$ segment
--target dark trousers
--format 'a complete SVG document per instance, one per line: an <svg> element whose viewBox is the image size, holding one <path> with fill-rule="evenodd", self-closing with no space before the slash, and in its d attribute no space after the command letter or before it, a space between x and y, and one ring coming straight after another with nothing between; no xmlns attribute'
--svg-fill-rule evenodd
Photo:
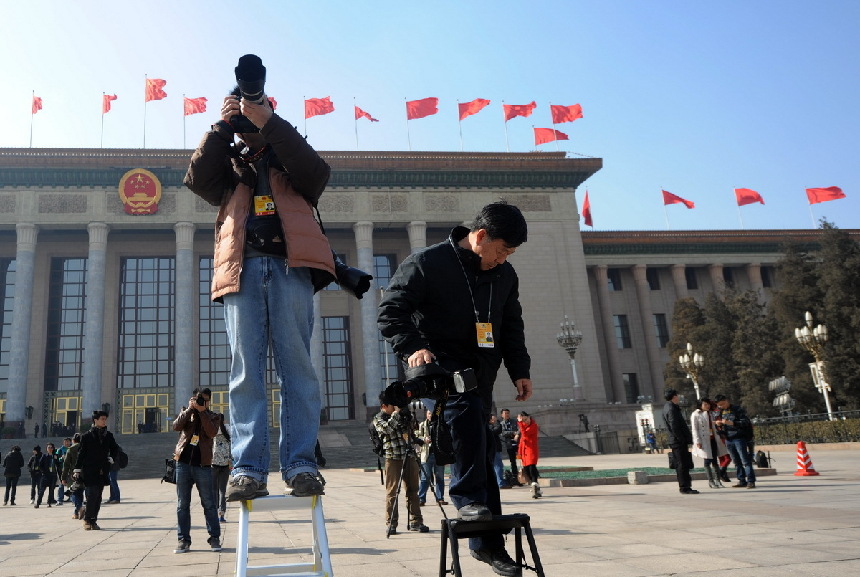
<svg viewBox="0 0 860 577"><path fill-rule="evenodd" d="M512 446L507 446L506 450L510 462L511 472L513 475L514 479L516 479L518 475L517 459L517 455L518 449L516 445Z"/></svg>
<svg viewBox="0 0 860 577"><path fill-rule="evenodd" d="M47 505L52 505L57 502L54 497L54 493L57 480L57 475L54 473L49 473L47 474L43 473L39 485L38 497L35 503L41 505L46 489L48 494L47 501Z"/></svg>
<svg viewBox="0 0 860 577"><path fill-rule="evenodd" d="M671 449L676 465L676 475L680 490L687 490L691 489L691 482L690 469L689 465L692 459L687 446L681 447L672 447Z"/></svg>
<svg viewBox="0 0 860 577"><path fill-rule="evenodd" d="M20 477L6 477L6 487L5 491L4 504L10 501L14 506L16 497L17 487L18 481Z"/></svg>
<svg viewBox="0 0 860 577"><path fill-rule="evenodd" d="M449 495L457 510L470 503L484 503L494 515L501 515L500 494L492 464L495 454L495 446L488 427L489 414L485 414L480 397L473 392L451 396L445 406L444 417L451 430L456 462L450 465L451 473ZM480 549L497 550L504 547L503 535L499 534L470 539L470 549L475 550Z"/></svg>
<svg viewBox="0 0 860 577"><path fill-rule="evenodd" d="M37 474L31 473L31 501L35 502L42 477L41 472Z"/></svg>
<svg viewBox="0 0 860 577"><path fill-rule="evenodd" d="M102 495L104 487L104 483L100 483L95 485L88 485L85 487L86 503L86 507L85 522L96 522L98 517L102 500Z"/></svg>

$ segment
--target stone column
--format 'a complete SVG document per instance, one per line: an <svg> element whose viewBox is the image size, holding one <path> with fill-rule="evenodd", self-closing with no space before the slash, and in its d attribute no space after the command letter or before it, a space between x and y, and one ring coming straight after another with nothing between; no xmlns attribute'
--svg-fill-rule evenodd
<svg viewBox="0 0 860 577"><path fill-rule="evenodd" d="M382 389L382 373L380 365L379 334L377 327L377 312L379 300L379 293L375 290L369 290L360 301L361 320L362 350L364 362L364 382L366 405L375 407L378 396ZM356 237L357 255L357 268L366 271L373 271L373 222L362 221L354 224L353 229Z"/></svg>
<svg viewBox="0 0 860 577"><path fill-rule="evenodd" d="M196 305L194 283L196 266L193 261L193 246L195 226L192 222L178 222L174 227L176 238L174 322L175 326L174 411L178 414L191 395L194 385L194 363L193 344L194 312Z"/></svg>
<svg viewBox="0 0 860 577"><path fill-rule="evenodd" d="M13 315L11 327L11 337L9 359L9 374L6 401L6 426L23 426L25 419L25 406L27 390L33 291L34 279L35 250L38 231L38 227L30 223L18 223L16 227L17 238L16 253L15 294L13 302ZM37 394L40 400L43 396L43 384L37 384L38 389Z"/></svg>
<svg viewBox="0 0 860 577"><path fill-rule="evenodd" d="M426 222L422 221L412 221L407 226L408 235L410 244L410 251L413 253L427 246L426 235Z"/></svg>
<svg viewBox="0 0 860 577"><path fill-rule="evenodd" d="M676 296L676 299L681 299L689 297L685 272L686 266L683 264L674 264L671 269L674 288Z"/></svg>
<svg viewBox="0 0 860 577"><path fill-rule="evenodd" d="M723 264L711 264L708 268L709 273L713 287L714 292L720 292L724 290L725 286L725 281L723 275Z"/></svg>
<svg viewBox="0 0 860 577"><path fill-rule="evenodd" d="M761 263L751 263L747 265L747 272L750 284L752 290L757 292L761 295L763 295L764 288L761 273Z"/></svg>
<svg viewBox="0 0 860 577"><path fill-rule="evenodd" d="M86 315L84 349L84 360L81 391L82 395L81 422L86 424L93 411L101 409L102 374L102 363L104 356L104 333L106 246L109 229L107 224L100 222L93 222L87 226L89 240L86 287Z"/></svg>
<svg viewBox="0 0 860 577"><path fill-rule="evenodd" d="M663 388L663 377L661 368L660 356L655 327L653 320L653 311L650 300L650 286L647 280L647 266L639 264L633 267L633 274L635 282L643 333L645 337L645 343L653 398L658 399ZM644 390L639 392L644 395Z"/></svg>
<svg viewBox="0 0 860 577"><path fill-rule="evenodd" d="M603 326L604 344L606 352L610 383L606 390L606 397L608 402L624 401L625 397L618 350L615 338L613 318L611 311L610 298L608 287L608 266L598 264L595 268L595 276L597 284L597 293L601 322Z"/></svg>

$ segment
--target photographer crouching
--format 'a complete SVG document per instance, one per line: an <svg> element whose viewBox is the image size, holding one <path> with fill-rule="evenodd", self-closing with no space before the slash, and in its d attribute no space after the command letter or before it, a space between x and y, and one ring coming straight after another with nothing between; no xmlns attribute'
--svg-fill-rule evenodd
<svg viewBox="0 0 860 577"><path fill-rule="evenodd" d="M530 361L525 342L517 274L507 259L527 238L527 224L519 209L503 201L484 206L469 228L457 226L447 240L412 254L398 267L380 304L378 324L382 334L408 366L407 376L424 374L390 386L387 392L402 397L393 402L401 406L412 397L430 396L439 400L440 406L433 416L441 418L439 429L450 431L450 439L433 439L433 450L445 451L446 440L452 451L451 468L449 494L462 520L486 521L501 513L500 495L492 466L495 449L487 425L491 411L493 387L502 360L517 391L516 399L523 402L531 396ZM490 565L498 575L518 576L520 568L505 550L503 534L470 539L471 556Z"/></svg>

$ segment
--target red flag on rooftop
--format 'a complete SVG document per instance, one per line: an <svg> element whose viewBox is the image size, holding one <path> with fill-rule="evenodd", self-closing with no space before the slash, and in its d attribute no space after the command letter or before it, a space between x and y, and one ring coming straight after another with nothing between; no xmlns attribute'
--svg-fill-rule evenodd
<svg viewBox="0 0 860 577"><path fill-rule="evenodd" d="M833 187L819 188L810 188L806 189L807 197L808 195L809 204L813 204L844 198L846 197L841 188L834 186Z"/></svg>
<svg viewBox="0 0 860 577"><path fill-rule="evenodd" d="M168 94L163 89L166 84L166 80L160 79L152 79L146 78L145 95L145 102L164 99Z"/></svg>
<svg viewBox="0 0 860 577"><path fill-rule="evenodd" d="M571 106L551 105L552 120L553 124L556 124L575 121L576 119L583 118L582 109L581 105L577 104Z"/></svg>
<svg viewBox="0 0 860 577"><path fill-rule="evenodd" d="M206 112L207 97L192 98L183 97L184 103L184 116Z"/></svg>
<svg viewBox="0 0 860 577"><path fill-rule="evenodd" d="M549 128L534 128L535 141L535 145L538 145L558 140L569 140L568 135L560 131Z"/></svg>
<svg viewBox="0 0 860 577"><path fill-rule="evenodd" d="M505 122L518 116L527 117L531 115L536 106L536 102L532 101L530 104L522 105L503 105Z"/></svg>
<svg viewBox="0 0 860 577"><path fill-rule="evenodd" d="M361 118L366 118L372 122L378 122L378 119L373 118L369 113L363 110L357 106L354 106L355 110L355 119L357 120Z"/></svg>
<svg viewBox="0 0 860 577"><path fill-rule="evenodd" d="M42 98L34 95L32 99L31 114L33 115L42 109L43 105L42 102Z"/></svg>
<svg viewBox="0 0 860 577"><path fill-rule="evenodd" d="M736 188L735 192L738 206L742 206L758 202L764 205L765 203L762 196L757 192L753 190L744 188Z"/></svg>
<svg viewBox="0 0 860 577"><path fill-rule="evenodd" d="M592 217L588 192L586 189L585 197L582 209L582 214L585 225L593 227Z"/></svg>
<svg viewBox="0 0 860 577"><path fill-rule="evenodd" d="M323 98L313 98L305 100L305 119L318 115L323 115L331 113L335 110L334 106L329 97Z"/></svg>
<svg viewBox="0 0 860 577"><path fill-rule="evenodd" d="M407 120L412 119L418 119L438 113L438 98L434 97L429 97L427 98L406 102Z"/></svg>
<svg viewBox="0 0 860 577"><path fill-rule="evenodd" d="M113 95L103 94L103 104L102 111L104 115L111 110L111 102L118 99L117 95Z"/></svg>
<svg viewBox="0 0 860 577"><path fill-rule="evenodd" d="M681 204L685 205L689 209L693 209L695 205L693 202L682 198L667 191L662 190L664 205L675 204Z"/></svg>
<svg viewBox="0 0 860 577"><path fill-rule="evenodd" d="M489 100L479 98L467 103L458 103L459 111L459 119L462 120L469 116L477 113L485 107L490 104Z"/></svg>

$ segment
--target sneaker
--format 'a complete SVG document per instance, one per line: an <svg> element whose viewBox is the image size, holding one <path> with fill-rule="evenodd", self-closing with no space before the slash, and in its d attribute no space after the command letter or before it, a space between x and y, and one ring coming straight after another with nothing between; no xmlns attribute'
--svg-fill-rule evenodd
<svg viewBox="0 0 860 577"><path fill-rule="evenodd" d="M697 494L701 493L697 490L691 488L689 489L682 489L679 491L683 494Z"/></svg>
<svg viewBox="0 0 860 577"><path fill-rule="evenodd" d="M420 500L419 502L419 506L423 506L422 507L426 505L426 501L424 500Z"/></svg>
<svg viewBox="0 0 860 577"><path fill-rule="evenodd" d="M424 533L428 533L431 529L422 523L410 523L408 527L409 532L410 531Z"/></svg>
<svg viewBox="0 0 860 577"><path fill-rule="evenodd" d="M470 553L473 558L490 565L495 573L507 577L516 577L521 575L521 567L514 562L504 548L496 551L482 550L470 550Z"/></svg>
<svg viewBox="0 0 860 577"><path fill-rule="evenodd" d="M324 494L324 488L325 480L317 473L316 475L305 472L297 474L286 482L286 492L292 496L301 497L305 497Z"/></svg>
<svg viewBox="0 0 860 577"><path fill-rule="evenodd" d="M386 528L387 536L396 535L397 533L397 528L395 527Z"/></svg>
<svg viewBox="0 0 860 577"><path fill-rule="evenodd" d="M34 498L33 500L32 498L29 503L32 504L36 503L35 502Z"/></svg>
<svg viewBox="0 0 860 577"><path fill-rule="evenodd" d="M90 521L91 529L94 530L101 530L101 527L95 522L97 521L92 521L91 523Z"/></svg>
<svg viewBox="0 0 860 577"><path fill-rule="evenodd" d="M458 519L466 521L488 521L492 519L492 514L488 508L482 503L470 503L460 508L458 512Z"/></svg>
<svg viewBox="0 0 860 577"><path fill-rule="evenodd" d="M437 499L437 504L440 505L448 505L448 502L443 499Z"/></svg>
<svg viewBox="0 0 860 577"><path fill-rule="evenodd" d="M187 541L179 541L178 545L176 549L174 549L174 553L179 554L188 552L190 549L190 545L191 543Z"/></svg>
<svg viewBox="0 0 860 577"><path fill-rule="evenodd" d="M219 517L219 522L222 523L226 523L226 520L224 515L222 513Z"/></svg>
<svg viewBox="0 0 860 577"><path fill-rule="evenodd" d="M266 483L244 475L232 477L228 483L225 497L227 501L239 501L248 500L268 495L269 493L266 487Z"/></svg>
<svg viewBox="0 0 860 577"><path fill-rule="evenodd" d="M219 537L210 537L207 541L211 548L212 552L220 552L222 549Z"/></svg>
<svg viewBox="0 0 860 577"><path fill-rule="evenodd" d="M756 487L755 483L753 482L754 483L749 483L746 488L749 489L755 489Z"/></svg>
<svg viewBox="0 0 860 577"><path fill-rule="evenodd" d="M84 521L83 526L84 530L92 530L93 528L92 524L88 521Z"/></svg>
<svg viewBox="0 0 860 577"><path fill-rule="evenodd" d="M732 485L733 488L743 488L747 487L747 483L743 483L739 482L737 483Z"/></svg>

